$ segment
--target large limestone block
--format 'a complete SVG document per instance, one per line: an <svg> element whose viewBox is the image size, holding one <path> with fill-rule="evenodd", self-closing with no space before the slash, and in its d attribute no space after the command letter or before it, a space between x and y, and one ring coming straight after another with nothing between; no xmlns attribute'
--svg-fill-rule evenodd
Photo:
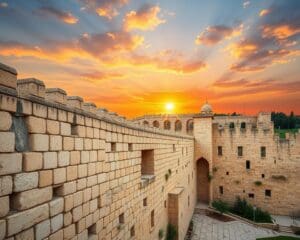
<svg viewBox="0 0 300 240"><path fill-rule="evenodd" d="M0 152L14 152L15 146L15 134L12 132L0 132Z"/></svg>
<svg viewBox="0 0 300 240"><path fill-rule="evenodd" d="M7 195L12 193L12 185L13 187L12 181L12 177L10 176L2 176L4 177L0 177L0 196L2 196Z"/></svg>
<svg viewBox="0 0 300 240"><path fill-rule="evenodd" d="M67 94L63 89L57 88L47 88L46 91L46 100L58 103L65 104L67 103Z"/></svg>
<svg viewBox="0 0 300 240"><path fill-rule="evenodd" d="M0 64L0 85L14 89L16 89L17 83L17 71L13 68L1 63Z"/></svg>
<svg viewBox="0 0 300 240"><path fill-rule="evenodd" d="M36 240L40 240L44 239L48 236L49 236L51 231L50 230L50 220L48 219L40 223L35 226L35 238Z"/></svg>
<svg viewBox="0 0 300 240"><path fill-rule="evenodd" d="M59 197L54 199L49 203L50 209L50 216L54 216L58 214L63 212L64 206L64 199L63 197Z"/></svg>
<svg viewBox="0 0 300 240"><path fill-rule="evenodd" d="M29 134L30 133L45 133L46 131L46 120L42 118L31 116L30 116L26 118L26 121Z"/></svg>
<svg viewBox="0 0 300 240"><path fill-rule="evenodd" d="M34 240L34 229L32 228L29 229L24 231L16 235L15 236L15 240Z"/></svg>
<svg viewBox="0 0 300 240"><path fill-rule="evenodd" d="M6 154L0 154L0 176L3 175L7 175L9 174L21 172L22 168L22 154L20 153L10 153Z"/></svg>
<svg viewBox="0 0 300 240"><path fill-rule="evenodd" d="M17 87L18 95L23 97L30 96L34 96L42 98L45 98L45 85L43 82L43 81L33 78L29 78L25 79L21 79L17 81Z"/></svg>
<svg viewBox="0 0 300 240"><path fill-rule="evenodd" d="M6 221L4 220L0 220L0 240L3 240L5 238L6 232Z"/></svg>
<svg viewBox="0 0 300 240"><path fill-rule="evenodd" d="M0 197L0 218L6 216L8 214L9 210L9 196L3 196L5 197Z"/></svg>
<svg viewBox="0 0 300 240"><path fill-rule="evenodd" d="M12 118L9 112L1 111L0 112L0 131L8 131L10 128L12 124Z"/></svg>
<svg viewBox="0 0 300 240"><path fill-rule="evenodd" d="M46 202L51 200L52 198L52 187L44 187L46 188L34 189L18 193L14 196L13 196L12 200L13 208L19 210L24 210Z"/></svg>
<svg viewBox="0 0 300 240"><path fill-rule="evenodd" d="M38 186L39 177L38 172L32 172L30 173L24 173L16 174L14 177L14 192L19 192L24 191L35 188Z"/></svg>
<svg viewBox="0 0 300 240"><path fill-rule="evenodd" d="M37 170L42 169L43 165L43 157L42 153L34 152L24 152L23 155L23 170L26 171L33 171Z"/></svg>
<svg viewBox="0 0 300 240"><path fill-rule="evenodd" d="M7 236L11 236L33 226L38 223L48 218L49 216L49 208L48 204L45 204L38 206L25 211L19 212L18 212L7 217Z"/></svg>
<svg viewBox="0 0 300 240"><path fill-rule="evenodd" d="M68 96L67 99L67 104L72 107L80 109L82 108L83 100L81 97L77 96Z"/></svg>
<svg viewBox="0 0 300 240"><path fill-rule="evenodd" d="M48 151L49 149L49 136L44 134L30 134L29 139L30 147L32 151Z"/></svg>

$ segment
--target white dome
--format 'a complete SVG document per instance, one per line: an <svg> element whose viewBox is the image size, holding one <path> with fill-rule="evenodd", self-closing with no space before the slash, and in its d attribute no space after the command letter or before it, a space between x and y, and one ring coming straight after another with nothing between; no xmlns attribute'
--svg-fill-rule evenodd
<svg viewBox="0 0 300 240"><path fill-rule="evenodd" d="M211 114L213 112L212 109L211 105L207 103L205 103L201 108L201 113L204 114Z"/></svg>

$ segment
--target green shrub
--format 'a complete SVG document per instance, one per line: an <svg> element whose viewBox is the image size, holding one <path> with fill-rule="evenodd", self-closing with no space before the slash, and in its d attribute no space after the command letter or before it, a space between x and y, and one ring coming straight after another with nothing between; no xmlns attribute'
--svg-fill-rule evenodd
<svg viewBox="0 0 300 240"><path fill-rule="evenodd" d="M213 208L214 208L222 214L229 211L229 207L227 203L221 200L216 200L212 202L212 204Z"/></svg>
<svg viewBox="0 0 300 240"><path fill-rule="evenodd" d="M260 181L256 181L253 183L257 186L261 186L262 184L262 182Z"/></svg>
<svg viewBox="0 0 300 240"><path fill-rule="evenodd" d="M252 205L248 203L247 202L244 198L243 200L239 197L238 196L231 210L233 213L245 218L253 221L254 219L254 209ZM270 214L266 211L264 211L259 208L257 208L255 212L255 222L261 222L268 223L266 222L272 223L272 220Z"/></svg>
<svg viewBox="0 0 300 240"><path fill-rule="evenodd" d="M167 229L167 233L166 240L175 240L177 235L177 231L174 225L170 224L168 224Z"/></svg>
<svg viewBox="0 0 300 240"><path fill-rule="evenodd" d="M164 230L163 229L159 229L158 235L160 240L161 239L164 237Z"/></svg>

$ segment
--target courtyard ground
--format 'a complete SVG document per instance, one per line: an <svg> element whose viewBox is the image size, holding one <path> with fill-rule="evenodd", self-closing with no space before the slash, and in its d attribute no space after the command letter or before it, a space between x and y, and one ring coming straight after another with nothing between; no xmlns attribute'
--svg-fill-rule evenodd
<svg viewBox="0 0 300 240"><path fill-rule="evenodd" d="M279 234L275 231L268 229L257 227L238 221L223 222L212 218L205 215L197 213L193 215L193 232L191 238L193 240L255 240L258 238L278 236Z"/></svg>

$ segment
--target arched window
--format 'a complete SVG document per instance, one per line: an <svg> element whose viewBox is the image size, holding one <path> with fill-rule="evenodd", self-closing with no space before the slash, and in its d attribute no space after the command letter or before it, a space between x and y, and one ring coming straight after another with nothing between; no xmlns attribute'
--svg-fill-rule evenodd
<svg viewBox="0 0 300 240"><path fill-rule="evenodd" d="M192 134L193 132L194 125L193 124L193 119L191 119L187 121L186 128L188 134Z"/></svg>
<svg viewBox="0 0 300 240"><path fill-rule="evenodd" d="M182 129L182 122L180 120L176 120L175 125L175 131L181 131Z"/></svg>
<svg viewBox="0 0 300 240"><path fill-rule="evenodd" d="M164 123L164 129L169 130L171 129L171 122L169 120L165 120Z"/></svg>
<svg viewBox="0 0 300 240"><path fill-rule="evenodd" d="M245 129L246 128L246 124L247 123L243 122L241 124L241 129Z"/></svg>
<svg viewBox="0 0 300 240"><path fill-rule="evenodd" d="M234 129L235 125L234 122L230 122L229 127L230 129Z"/></svg>
<svg viewBox="0 0 300 240"><path fill-rule="evenodd" d="M154 122L153 120L153 127L158 128L159 128L159 123L156 119Z"/></svg>
<svg viewBox="0 0 300 240"><path fill-rule="evenodd" d="M149 122L145 120L144 122L143 120L143 125L145 126L149 126Z"/></svg>

